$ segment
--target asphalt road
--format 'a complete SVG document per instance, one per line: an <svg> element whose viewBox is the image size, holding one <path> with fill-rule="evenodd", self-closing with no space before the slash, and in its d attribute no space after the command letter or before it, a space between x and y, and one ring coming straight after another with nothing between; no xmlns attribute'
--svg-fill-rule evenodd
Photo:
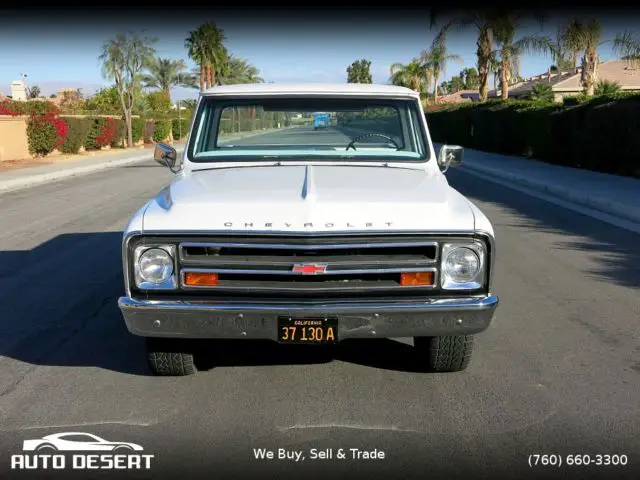
<svg viewBox="0 0 640 480"><path fill-rule="evenodd" d="M282 144L287 145L302 145L312 143L320 146L325 145L342 145L346 148L352 140L364 134L371 133L370 129L355 128L347 125L343 126L332 125L326 128L320 128L315 130L310 126L294 126L287 129L266 135L261 135L251 136L235 140L230 140L224 143L232 144L236 146L255 146L267 143L274 145ZM379 144L388 142L383 137L365 137L358 140L354 145L356 148L360 145L371 144ZM381 126L375 133L388 134L388 127ZM399 137L395 140L400 141Z"/></svg>
<svg viewBox="0 0 640 480"><path fill-rule="evenodd" d="M213 343L217 365L190 378L161 378L149 376L142 340L127 333L115 301L123 292L120 258L120 235L132 213L171 180L171 174L151 161L0 195L0 478L45 478L55 472L9 471L9 456L21 453L22 441L67 431L88 432L113 440L139 443L153 458L150 471L139 472L141 477L277 478L438 478L459 475L463 478L638 478L640 464L640 346L638 324L640 313L640 236L454 169L447 174L452 184L486 211L497 231L496 291L502 302L492 327L477 337L477 351L468 371L454 374L417 374L411 347L403 342L382 340L345 343L332 350L282 348L268 343ZM529 454L617 454L628 456L628 467L528 467ZM310 448L384 450L384 460L310 460ZM256 448L305 450L305 461L256 460L252 451ZM124 472L96 472L124 478ZM57 472L56 477L67 478L69 472ZM78 478L91 478L84 470Z"/></svg>

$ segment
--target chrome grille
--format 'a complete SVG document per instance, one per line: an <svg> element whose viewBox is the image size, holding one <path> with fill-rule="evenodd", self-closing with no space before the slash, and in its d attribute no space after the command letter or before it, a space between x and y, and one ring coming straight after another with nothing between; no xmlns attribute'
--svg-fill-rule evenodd
<svg viewBox="0 0 640 480"><path fill-rule="evenodd" d="M182 289L217 292L257 292L264 293L307 294L332 292L359 293L374 292L389 293L399 290L433 288L429 287L401 287L400 282L400 272L434 271L437 285L438 242L428 239L399 239L392 241L387 238L323 238L314 239L286 238L250 238L234 241L192 241L178 243L178 260L180 271L180 284ZM219 283L216 287L190 287L184 285L184 274L189 271L218 273ZM312 274L294 272L294 265L316 265L326 267L323 272Z"/></svg>

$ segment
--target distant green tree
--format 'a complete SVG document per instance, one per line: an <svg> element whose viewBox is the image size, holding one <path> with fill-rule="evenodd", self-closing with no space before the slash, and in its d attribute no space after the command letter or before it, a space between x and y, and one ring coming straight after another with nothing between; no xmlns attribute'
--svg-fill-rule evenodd
<svg viewBox="0 0 640 480"><path fill-rule="evenodd" d="M260 75L258 68L251 64L245 59L229 55L228 68L223 74L218 76L218 81L220 85L259 83L263 83L264 79Z"/></svg>
<svg viewBox="0 0 640 480"><path fill-rule="evenodd" d="M372 76L370 70L371 62L365 59L361 59L353 62L347 69L347 83L364 83L369 84L373 83Z"/></svg>
<svg viewBox="0 0 640 480"><path fill-rule="evenodd" d="M406 64L398 63L393 64L390 68L390 83L394 85L401 86L412 89L417 92L425 93L431 84L433 79L431 70L426 66L421 63L420 59L413 59L410 63Z"/></svg>
<svg viewBox="0 0 640 480"><path fill-rule="evenodd" d="M133 147L132 116L132 110L135 104L136 91L140 83L139 78L143 69L155 55L155 50L153 46L156 40L148 37L141 37L137 35L117 34L114 38L106 41L102 47L102 52L99 58L102 63L104 77L111 80L115 81L127 127L127 143L128 147Z"/></svg>
<svg viewBox="0 0 640 480"><path fill-rule="evenodd" d="M31 99L35 99L40 97L41 91L40 87L36 85L34 85L34 86L28 89L28 97Z"/></svg>
<svg viewBox="0 0 640 480"><path fill-rule="evenodd" d="M87 99L84 106L87 111L92 111L111 114L121 112L122 108L118 91L116 85L108 87L105 87L97 91L91 98Z"/></svg>
<svg viewBox="0 0 640 480"><path fill-rule="evenodd" d="M455 93L466 88L463 80L458 76L453 76L450 82L450 93Z"/></svg>
<svg viewBox="0 0 640 480"><path fill-rule="evenodd" d="M170 93L172 87L179 86L189 87L197 84L193 75L186 71L186 66L184 60L174 60L167 58L152 57L148 62L146 66L147 73L141 76L140 80L142 81L145 88L154 88L160 90L170 101Z"/></svg>
<svg viewBox="0 0 640 480"><path fill-rule="evenodd" d="M460 73L460 77L463 82L465 90L477 90L479 87L479 75L477 69L473 67L463 69Z"/></svg>

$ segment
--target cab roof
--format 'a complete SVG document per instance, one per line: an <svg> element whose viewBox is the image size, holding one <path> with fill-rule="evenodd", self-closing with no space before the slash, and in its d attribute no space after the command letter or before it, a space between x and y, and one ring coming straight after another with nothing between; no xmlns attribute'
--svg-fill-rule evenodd
<svg viewBox="0 0 640 480"><path fill-rule="evenodd" d="M254 96L269 95L356 95L380 97L408 97L419 98L419 93L407 88L393 85L375 84L337 83L258 83L256 84L241 84L218 86L208 89L200 94L204 96L235 96L250 95Z"/></svg>

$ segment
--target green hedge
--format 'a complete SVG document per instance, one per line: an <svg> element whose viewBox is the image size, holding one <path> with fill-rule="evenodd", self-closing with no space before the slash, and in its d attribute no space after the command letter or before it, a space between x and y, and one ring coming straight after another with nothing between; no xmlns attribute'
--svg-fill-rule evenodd
<svg viewBox="0 0 640 480"><path fill-rule="evenodd" d="M88 118L83 118L63 117L69 126L67 136L61 148L62 153L69 154L77 154L84 145L87 134L93 123L93 120Z"/></svg>
<svg viewBox="0 0 640 480"><path fill-rule="evenodd" d="M172 127L171 121L165 120L161 120L159 121L155 121L153 125L153 132L152 137L153 141L157 143L165 141L169 137Z"/></svg>
<svg viewBox="0 0 640 480"><path fill-rule="evenodd" d="M134 144L138 142L142 139L143 134L145 125L145 120L141 118L132 118L132 139Z"/></svg>
<svg viewBox="0 0 640 480"><path fill-rule="evenodd" d="M492 101L481 104L465 104L426 114L433 142L455 144L475 149L509 155L526 155L550 163L628 176L640 176L640 116L640 95L627 95L594 98L586 102L577 99L561 104L542 104L529 101Z"/></svg>
<svg viewBox="0 0 640 480"><path fill-rule="evenodd" d="M106 118L91 118L89 126L87 133L85 137L84 146L85 150L98 150L102 148L102 143L98 141L98 139L105 124Z"/></svg>
<svg viewBox="0 0 640 480"><path fill-rule="evenodd" d="M172 119L172 133L174 140L180 140L186 138L189 132L190 122L186 119Z"/></svg>
<svg viewBox="0 0 640 480"><path fill-rule="evenodd" d="M45 121L40 117L32 117L27 123L27 134L29 151L32 155L41 156L46 156L54 151L58 137L55 126L52 123Z"/></svg>
<svg viewBox="0 0 640 480"><path fill-rule="evenodd" d="M2 102L5 106L19 115L43 115L49 113L59 113L59 108L51 102L44 100L17 101L15 100L6 100Z"/></svg>
<svg viewBox="0 0 640 480"><path fill-rule="evenodd" d="M116 130L113 138L111 142L111 148L124 148L126 145L127 130L126 129L126 123L123 119L118 119L116 125Z"/></svg>

